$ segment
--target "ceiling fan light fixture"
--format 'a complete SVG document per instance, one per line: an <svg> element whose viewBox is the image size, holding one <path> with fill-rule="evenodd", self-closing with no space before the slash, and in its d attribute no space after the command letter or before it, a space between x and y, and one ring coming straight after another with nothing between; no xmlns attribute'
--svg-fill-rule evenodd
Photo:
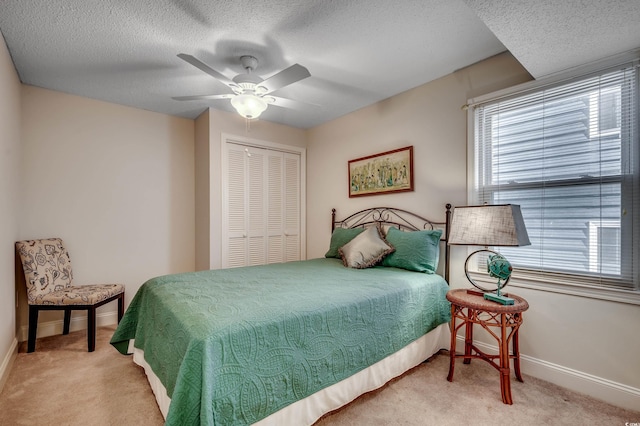
<svg viewBox="0 0 640 426"><path fill-rule="evenodd" d="M233 107L241 116L248 120L258 118L267 108L270 103L279 107L288 108L296 108L296 102L285 98L269 96L269 94L284 87L304 79L311 75L306 68L298 64L294 64L264 80L253 73L259 61L253 56L247 55L240 57L240 61L247 72L243 74L239 74L230 79L223 74L213 69L208 65L196 58L188 54L180 53L178 57L216 79L230 88L233 93L174 97L173 99L181 101L230 99Z"/></svg>
<svg viewBox="0 0 640 426"><path fill-rule="evenodd" d="M240 115L248 119L254 119L259 117L266 109L268 105L266 101L260 97L250 94L241 94L231 98L231 103L232 105Z"/></svg>

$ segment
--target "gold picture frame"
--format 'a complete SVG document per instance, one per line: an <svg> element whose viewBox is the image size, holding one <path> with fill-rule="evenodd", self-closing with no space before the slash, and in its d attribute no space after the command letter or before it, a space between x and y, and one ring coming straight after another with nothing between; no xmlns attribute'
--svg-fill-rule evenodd
<svg viewBox="0 0 640 426"><path fill-rule="evenodd" d="M349 197L365 196L401 192L414 191L413 162L413 146L406 147L348 161L349 193Z"/></svg>

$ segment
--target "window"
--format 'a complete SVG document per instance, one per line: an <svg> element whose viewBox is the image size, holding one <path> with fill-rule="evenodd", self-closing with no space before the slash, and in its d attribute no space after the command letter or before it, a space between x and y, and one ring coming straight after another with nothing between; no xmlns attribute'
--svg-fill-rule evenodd
<svg viewBox="0 0 640 426"><path fill-rule="evenodd" d="M638 290L640 256L640 207L639 141L637 128L638 108L638 75L636 63L559 84L539 86L534 89L480 103L473 107L474 156L473 197L478 204L520 204L532 246L513 248L498 248L516 268L528 273L552 274L578 280L583 285L632 290Z"/></svg>
<svg viewBox="0 0 640 426"><path fill-rule="evenodd" d="M620 266L621 262L621 229L619 220L612 220L608 221L589 221L589 272L593 272L597 273L602 272L610 274L614 276L620 275L621 270Z"/></svg>

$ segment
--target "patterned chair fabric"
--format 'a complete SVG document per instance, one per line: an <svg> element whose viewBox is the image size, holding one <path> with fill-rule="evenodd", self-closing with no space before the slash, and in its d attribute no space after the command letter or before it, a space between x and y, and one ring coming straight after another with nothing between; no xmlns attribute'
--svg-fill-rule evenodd
<svg viewBox="0 0 640 426"><path fill-rule="evenodd" d="M33 352L35 348L38 314L39 310L64 310L63 334L68 334L71 314L71 310L87 310L88 324L88 349L91 353L95 348L96 308L113 300L118 300L118 322L122 319L124 307L124 286L120 284L105 284L76 286L72 286L73 276L69 254L60 238L16 241L16 250L22 264L26 282L29 307L29 323L28 352Z"/></svg>
<svg viewBox="0 0 640 426"><path fill-rule="evenodd" d="M109 284L72 286L73 276L69 254L60 238L45 239L22 241L15 243L23 266L27 287L28 303L38 305L93 305L124 292L124 286L120 284Z"/></svg>

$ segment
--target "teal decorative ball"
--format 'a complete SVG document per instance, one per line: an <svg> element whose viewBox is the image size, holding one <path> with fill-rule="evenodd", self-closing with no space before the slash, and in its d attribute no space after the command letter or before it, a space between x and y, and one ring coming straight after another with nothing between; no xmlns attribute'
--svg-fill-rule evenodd
<svg viewBox="0 0 640 426"><path fill-rule="evenodd" d="M512 267L510 263L502 255L498 254L489 255L487 262L487 270L490 276L496 278L500 280L507 280L510 276L512 271Z"/></svg>

